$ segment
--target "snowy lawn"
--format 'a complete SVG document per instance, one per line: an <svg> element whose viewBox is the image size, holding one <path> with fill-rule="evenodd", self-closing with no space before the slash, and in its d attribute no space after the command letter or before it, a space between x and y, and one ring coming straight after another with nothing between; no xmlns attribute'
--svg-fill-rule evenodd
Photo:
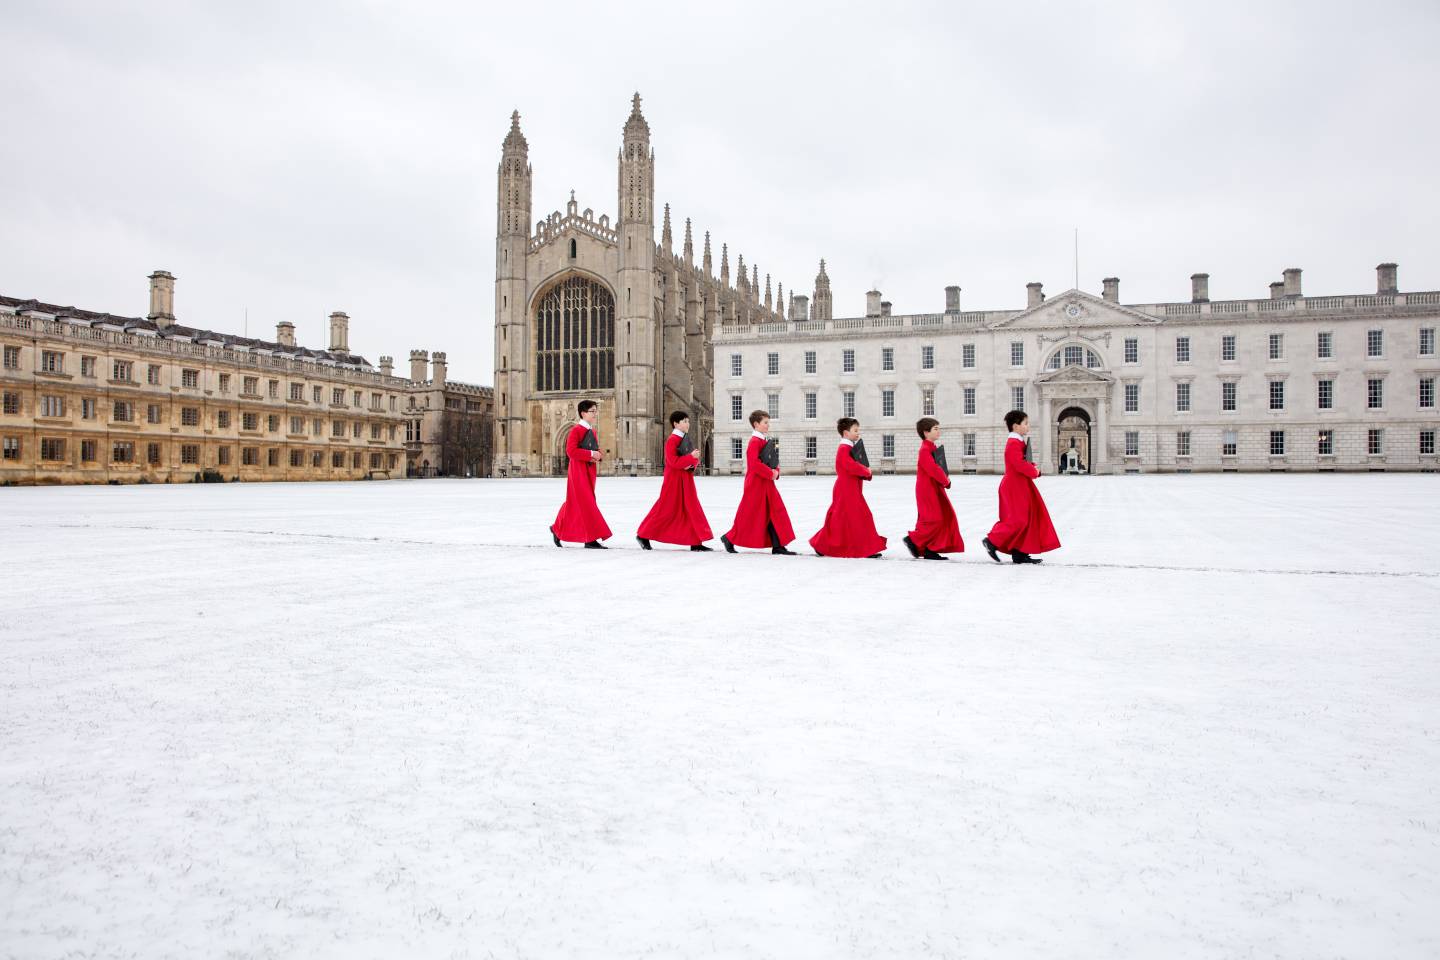
<svg viewBox="0 0 1440 960"><path fill-rule="evenodd" d="M1041 479L1064 547L1038 567L994 566L978 547L993 518L997 477L958 477L952 494L970 552L948 563L912 562L898 540L913 519L912 477L879 477L866 491L891 549L882 561L638 551L632 536L660 481L601 479L599 500L617 534L607 554L548 544L561 481L454 481L0 490L0 884L0 957L26 957L1293 957L1419 958L1440 956L1440 484L1436 476L1192 476ZM781 479L802 544L822 521L831 480ZM699 488L717 535L729 526L741 481L704 477Z"/></svg>

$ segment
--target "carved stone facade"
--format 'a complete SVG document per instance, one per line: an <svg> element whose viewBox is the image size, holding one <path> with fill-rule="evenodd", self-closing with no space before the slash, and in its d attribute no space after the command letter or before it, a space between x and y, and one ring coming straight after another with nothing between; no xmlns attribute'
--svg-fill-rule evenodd
<svg viewBox="0 0 1440 960"><path fill-rule="evenodd" d="M1266 299L1211 302L1207 274L1193 275L1191 301L1126 306L1119 303L1119 279L1106 277L1100 297L1074 289L1048 300L1039 283L1029 284L1025 310L960 312L958 287L947 288L945 313L896 315L874 290L865 317L822 320L792 309L790 322L723 327L714 338L720 371L715 390L717 466L738 473L751 409L769 409L786 470L831 473L835 419L851 414L860 420L879 471L912 472L919 442L912 424L923 415L941 419L949 462L956 473L1003 470L1004 413L1017 406L1031 414L1031 454L1043 470L1091 473L1322 470L1436 470L1437 330L1440 325L1440 292L1398 292L1395 264L1381 264L1375 294L1304 297L1298 269L1286 270Z"/></svg>
<svg viewBox="0 0 1440 960"><path fill-rule="evenodd" d="M687 218L680 252L675 251L668 203L663 209L659 243L655 237L655 157L638 93L623 128L618 163L617 221L580 207L573 195L565 208L531 225L532 168L517 112L502 146L498 175L495 312L495 473L500 476L550 475L564 470L564 438L581 398L599 401L598 431L606 454L602 474L651 474L660 470L670 410L683 409L691 414L693 435L709 464L714 371L711 339L716 327L735 322L747 325L784 321L784 287L776 294L767 275L762 295L758 266L747 277L743 255L732 286L728 248L723 245L716 277L708 232L697 266L691 222Z"/></svg>

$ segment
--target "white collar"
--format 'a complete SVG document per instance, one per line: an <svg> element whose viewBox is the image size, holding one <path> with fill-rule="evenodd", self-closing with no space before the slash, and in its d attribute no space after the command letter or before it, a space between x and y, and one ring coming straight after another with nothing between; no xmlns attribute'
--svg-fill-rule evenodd
<svg viewBox="0 0 1440 960"><path fill-rule="evenodd" d="M757 431L752 431L752 438L757 438L768 441L768 436Z"/></svg>
<svg viewBox="0 0 1440 960"><path fill-rule="evenodd" d="M855 441L842 437L840 441L842 444L853 447L855 443Z"/></svg>
<svg viewBox="0 0 1440 960"><path fill-rule="evenodd" d="M684 437L686 435L678 429L672 429L672 436Z"/></svg>
<svg viewBox="0 0 1440 960"><path fill-rule="evenodd" d="M1026 442L1026 437L1012 431L1008 435L1008 439L1012 439L1019 440L1023 443Z"/></svg>
<svg viewBox="0 0 1440 960"><path fill-rule="evenodd" d="M593 431L594 430L594 426L583 420L577 421L577 425L584 427Z"/></svg>

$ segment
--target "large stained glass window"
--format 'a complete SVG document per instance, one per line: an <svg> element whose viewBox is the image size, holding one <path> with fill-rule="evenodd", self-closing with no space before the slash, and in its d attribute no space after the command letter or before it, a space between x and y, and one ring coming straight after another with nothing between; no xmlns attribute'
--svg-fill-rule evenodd
<svg viewBox="0 0 1440 960"><path fill-rule="evenodd" d="M572 276L551 288L540 301L535 316L536 371L535 390L540 391L578 391L614 388L614 300L609 291L599 283L581 276Z"/></svg>

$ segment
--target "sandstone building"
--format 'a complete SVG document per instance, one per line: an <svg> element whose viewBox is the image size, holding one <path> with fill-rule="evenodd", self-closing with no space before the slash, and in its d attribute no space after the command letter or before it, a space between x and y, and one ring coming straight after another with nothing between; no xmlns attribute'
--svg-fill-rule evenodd
<svg viewBox="0 0 1440 960"><path fill-rule="evenodd" d="M143 319L0 296L0 484L132 482L187 482L202 478L230 480L346 480L403 476L406 470L405 409L410 382L392 375L390 358L381 356L378 369L349 349L349 316L337 311L329 316L329 349L319 350L298 346L291 322L278 323L273 342L180 324L174 312L175 277L165 270L150 275L150 313Z"/></svg>

